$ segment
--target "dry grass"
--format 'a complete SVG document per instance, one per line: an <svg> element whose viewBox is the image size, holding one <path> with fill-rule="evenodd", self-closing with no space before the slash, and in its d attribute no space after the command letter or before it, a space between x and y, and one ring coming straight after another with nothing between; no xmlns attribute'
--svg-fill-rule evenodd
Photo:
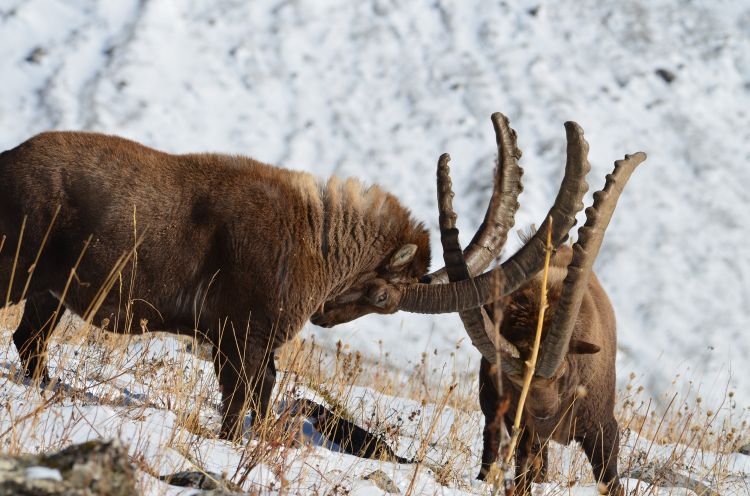
<svg viewBox="0 0 750 496"><path fill-rule="evenodd" d="M191 348L200 354L200 344L188 339L165 338L155 333L140 337L116 335L92 328L77 318L65 318L50 342L49 356L53 373L66 387L51 387L43 392L20 382L11 334L20 316L18 306L0 311L0 356L8 357L0 372L0 389L4 406L0 412L0 452L10 454L40 450L55 450L99 433L104 436L118 435L131 446L131 460L146 474L162 476L167 468L219 472L251 492L347 493L358 479L379 467L411 494L430 492L431 485L473 492L483 490L472 484L479 465L482 419L478 409L475 374L457 375L458 366L444 367L442 358L425 353L411 371L393 367L386 352L375 358L361 356L341 343L333 350L299 338L283 348L277 358L279 373L274 405L290 405L299 397L314 398L338 414L383 437L400 456L421 459L421 464L399 466L384 462L337 458L331 463L301 435L300 420L290 414L288 409L265 422L251 441L236 446L219 440L218 386L210 362L185 350ZM620 393L618 417L623 430L620 466L622 472L654 462L736 495L747 489L747 474L739 478L732 465L738 447L748 442L746 412L738 410L730 391L721 415L704 408L701 401L674 397L668 407L658 413L634 375ZM581 450L552 446L549 494L568 494L571 483L593 484L590 467ZM638 494L656 494L654 485L632 480L628 488ZM165 487L145 474L140 481L142 491L158 492ZM155 442L154 431L162 433Z"/></svg>

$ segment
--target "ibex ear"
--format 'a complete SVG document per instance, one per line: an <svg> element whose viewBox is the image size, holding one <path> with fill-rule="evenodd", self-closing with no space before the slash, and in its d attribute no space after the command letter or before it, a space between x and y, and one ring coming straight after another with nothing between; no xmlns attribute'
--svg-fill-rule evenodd
<svg viewBox="0 0 750 496"><path fill-rule="evenodd" d="M389 270L397 270L401 268L407 264L412 261L417 251L417 245L413 244L406 244L399 249L392 257L389 264Z"/></svg>
<svg viewBox="0 0 750 496"><path fill-rule="evenodd" d="M568 354L594 354L600 352L600 347L594 344L588 342L577 340L571 340L569 346Z"/></svg>

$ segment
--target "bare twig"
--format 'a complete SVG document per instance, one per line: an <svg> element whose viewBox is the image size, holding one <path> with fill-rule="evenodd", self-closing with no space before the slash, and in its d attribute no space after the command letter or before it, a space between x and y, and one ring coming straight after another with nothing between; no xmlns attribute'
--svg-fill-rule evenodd
<svg viewBox="0 0 750 496"><path fill-rule="evenodd" d="M429 441L433 434L438 421L439 416L446 406L451 395L457 386L455 383L449 386L447 391L435 411L435 415L421 445L416 457L417 463L409 485L405 494L409 496L412 494L417 477L424 460Z"/></svg>
<svg viewBox="0 0 750 496"><path fill-rule="evenodd" d="M41 242L34 261L28 270L28 276L20 297L19 301L24 299L29 287L34 272L39 262L41 255L57 217L61 209L61 205L58 204Z"/></svg>
<svg viewBox="0 0 750 496"><path fill-rule="evenodd" d="M24 215L20 230L19 236L15 253L12 269L9 280L6 298L5 307L9 306L12 296L11 297L13 283L19 257L22 242L26 224L28 216Z"/></svg>
<svg viewBox="0 0 750 496"><path fill-rule="evenodd" d="M545 313L547 306L547 286L549 267L551 255L553 249L552 242L552 217L550 216L547 230L546 249L542 281L541 301L539 311L537 326L531 357L525 362L526 368L523 385L516 411L512 433L510 448L506 456L506 463L509 463L516 445L520 431L520 425L524 406L535 370L540 345Z"/></svg>

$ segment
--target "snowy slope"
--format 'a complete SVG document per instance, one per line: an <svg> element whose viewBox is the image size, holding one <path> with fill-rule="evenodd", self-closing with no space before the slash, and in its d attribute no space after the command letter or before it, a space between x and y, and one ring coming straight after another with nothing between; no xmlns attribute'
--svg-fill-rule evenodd
<svg viewBox="0 0 750 496"><path fill-rule="evenodd" d="M497 109L509 115L524 151L525 185L518 227L540 221L555 194L564 161L564 120L580 122L591 145L591 188L599 188L614 159L640 149L650 157L630 182L609 231L596 267L617 308L621 352L619 368L623 378L632 371L656 398L677 387L699 387L718 403L728 386L742 405L750 405L748 310L750 306L750 259L744 256L750 218L750 4L742 1L565 1L547 2L285 0L256 2L151 0L104 2L92 0L1 0L0 13L0 149L10 148L38 131L54 128L98 130L123 135L162 149L178 152L211 150L247 154L270 163L308 170L318 175L354 175L379 184L394 193L436 232L437 224L433 180L436 159L443 150L452 153L460 225L466 242L482 217L495 153L488 115ZM417 361L419 353L436 349L454 367L452 352L463 335L455 317L425 318L401 314L389 317L369 317L331 331L310 326L305 332L332 343L340 338L370 355L386 352L399 365ZM463 339L455 364L460 371L476 366L477 356ZM670 84L657 71L667 70L676 77ZM439 243L434 239L436 264L440 262Z"/></svg>
<svg viewBox="0 0 750 496"><path fill-rule="evenodd" d="M368 477L377 470L402 494L427 495L488 495L492 487L474 479L480 465L482 417L475 408L457 407L448 397L463 396L476 402L476 391L465 391L433 388L427 401L405 398L406 387L395 397L376 388L331 383L332 372L323 373L314 386L305 386L303 378L284 372L277 383L278 406L301 396L326 404L319 391L327 389L350 411L355 421L376 434L387 433L386 440L398 455L408 458L425 456L423 465L364 459L338 451L313 431L311 438L298 433L292 421L272 432L264 442L253 440L241 445L217 439L219 393L211 362L185 353L185 342L171 336L149 339L114 336L109 344L101 337L81 346L78 320L65 328L66 339L54 343L49 354L63 384L41 394L12 371L19 358L11 344L0 346L0 398L6 405L0 412L0 437L4 453L55 451L68 445L101 438L117 438L129 448L130 461L138 468L137 488L146 495L195 496L201 492L164 483L155 477L182 471L204 471L230 478L251 494L345 494L363 496L384 494ZM649 465L666 465L727 495L745 495L750 483L750 457L737 453L727 453L712 442L699 441L706 432L685 435L683 423L649 433L631 423L635 418L623 410L619 464L622 481L630 495L691 496L691 492L660 480L659 487L626 475L631 468L647 470ZM534 494L552 496L596 494L589 464L575 443L569 447L550 445L549 481L535 486ZM10 341L10 331L0 331L0 337Z"/></svg>

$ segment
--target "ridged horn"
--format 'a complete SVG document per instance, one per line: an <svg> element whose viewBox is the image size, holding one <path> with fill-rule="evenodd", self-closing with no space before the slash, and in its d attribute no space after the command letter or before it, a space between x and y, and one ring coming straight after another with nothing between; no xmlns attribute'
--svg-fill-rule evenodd
<svg viewBox="0 0 750 496"><path fill-rule="evenodd" d="M452 205L453 194L449 163L451 157L447 154L443 154L438 161L437 182L439 221L445 269L450 282L468 279L471 275L459 242L459 232L455 225L457 217ZM495 333L494 324L483 307L479 307L459 313L462 323L474 346L488 362L496 366L498 359L497 350L504 356L500 359L502 369L505 373L513 375L521 375L523 371L523 365L517 348L500 334Z"/></svg>
<svg viewBox="0 0 750 496"><path fill-rule="evenodd" d="M570 121L565 123L567 143L567 156L564 176L557 196L543 223L532 237L520 250L502 264L506 279L506 292L511 293L524 284L542 269L546 247L546 238L550 217L553 223L552 238L553 246L557 247L567 239L569 231L575 226L577 213L583 209L583 198L588 189L585 178L590 170L590 164L588 160L589 145L585 139L582 128L575 122Z"/></svg>
<svg viewBox="0 0 750 496"><path fill-rule="evenodd" d="M554 316L541 349L541 354L535 375L546 378L552 377L560 366L567 353L570 340L592 269L593 264L598 254L606 230L623 189L635 168L646 159L646 154L641 151L632 155L626 155L624 160L616 160L614 171L606 177L605 187L594 194L594 204L586 210L586 223L578 230L578 240L573 246L573 254Z"/></svg>
<svg viewBox="0 0 750 496"><path fill-rule="evenodd" d="M491 117L496 139L498 154L494 177L493 190L483 221L462 256L471 275L474 276L483 272L500 253L507 240L508 233L514 224L514 217L519 205L517 198L523 189L521 181L523 170L517 163L522 154L517 145L517 133L510 127L508 117L496 111ZM445 267L423 277L423 282L434 284L446 283L450 280Z"/></svg>

